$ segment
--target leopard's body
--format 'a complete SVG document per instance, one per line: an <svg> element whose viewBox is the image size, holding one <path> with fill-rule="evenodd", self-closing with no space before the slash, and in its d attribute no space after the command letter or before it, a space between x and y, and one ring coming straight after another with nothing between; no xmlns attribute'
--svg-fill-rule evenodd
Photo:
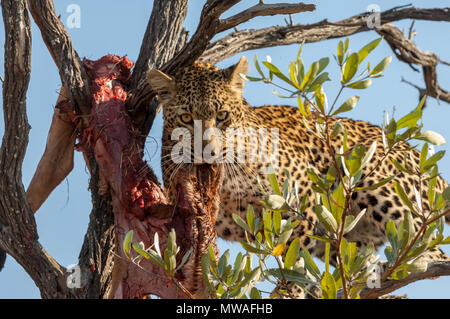
<svg viewBox="0 0 450 319"><path fill-rule="evenodd" d="M192 119L202 121L204 129L214 127L222 131L228 128L277 128L279 132L279 165L276 171L279 183L283 183L286 177L283 171L288 170L299 185L300 196L308 195L310 205L304 212L305 218L300 220L300 226L294 230L294 236L299 237L302 249L308 249L313 255L323 259L324 249L321 243L307 236L318 232L318 221L313 209L314 195L311 182L306 173L308 166L322 174L326 173L331 163L331 159L323 140L309 132L304 123L311 127L315 126L314 120L303 117L296 107L267 105L260 107L252 107L242 98L243 81L239 75L247 73L247 60L241 60L237 65L225 70L221 70L215 67L198 63L175 74L173 79L160 74L154 74L149 79L151 85L157 90L164 112L164 121L162 163L164 185L174 197L171 181L179 165L173 163L170 153L177 140L172 140L171 135L176 128L183 127L193 133ZM362 121L357 121L345 118L331 118L330 128L339 120L348 129L348 143L350 147L360 143L369 148L373 141L377 141L376 151L370 163L364 168L360 186L368 186L392 175L398 174L391 182L374 190L365 190L354 193L352 214L356 214L366 207L367 211L360 223L345 237L362 248L372 242L377 249L387 241L385 229L388 220L392 220L397 224L402 220L405 213L409 210L395 193L393 183L397 182L401 184L410 198L415 201L414 187L422 190L424 210L428 208L427 197L427 181L419 187L413 177L397 170L390 160L404 161L404 152L399 151L405 147L406 143L393 151L384 159L386 151L383 144L381 127ZM235 162L216 165L225 165L225 176L221 192L221 205L216 224L218 235L227 240L245 240L244 230L232 220L232 214L236 213L245 219L248 204L259 208L262 193L258 184L258 175L265 188L270 189L267 179L261 172L268 166L268 162L261 161L240 163ZM411 150L406 158L407 164L412 167L417 167L420 155L417 150ZM430 254L431 259L449 259L444 253L437 249ZM342 132L332 142L332 147L338 151L343 142ZM443 179L438 178L436 191L441 192L447 185ZM246 150L257 148L253 141L246 139ZM368 176L365 176L383 159L382 163ZM416 228L421 223L419 219L415 219Z"/></svg>

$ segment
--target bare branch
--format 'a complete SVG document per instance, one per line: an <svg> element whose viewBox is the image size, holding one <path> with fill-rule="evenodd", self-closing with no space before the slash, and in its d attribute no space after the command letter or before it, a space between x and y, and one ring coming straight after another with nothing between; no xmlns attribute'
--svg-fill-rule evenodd
<svg viewBox="0 0 450 319"><path fill-rule="evenodd" d="M277 26L254 30L244 30L231 33L223 38L211 43L201 57L200 60L208 63L215 64L227 58L244 51L276 46L306 42L307 43L319 42L324 40L349 36L358 33L373 30L367 25L367 20L371 13L363 13L346 19L335 22L331 22L324 20L314 24L309 25ZM425 20L434 21L450 21L450 8L426 9L407 8L399 10L393 9L380 13L381 17L381 24L407 19Z"/></svg>
<svg viewBox="0 0 450 319"><path fill-rule="evenodd" d="M5 114L5 130L0 152L0 247L5 250L21 264L40 289L42 297L61 298L71 296L65 281L65 270L39 245L36 225L32 210L28 202L22 180L22 165L28 142L29 126L26 114L26 94L30 78L31 64L31 30L26 0L1 0L2 12L5 29L5 76L3 88L3 107Z"/></svg>
<svg viewBox="0 0 450 319"><path fill-rule="evenodd" d="M148 103L138 105L134 105L133 101L133 96L140 96L147 84L145 77L148 71L153 68L160 68L170 59L186 44L187 38L187 31L182 27L187 13L187 8L188 0L155 0L152 11L142 43L139 56L136 62L134 69L128 88L128 94L131 96L126 104L134 106L133 120L136 126L140 128L143 134L148 134L146 128L151 128L153 120L157 113L158 105L156 101L148 105Z"/></svg>
<svg viewBox="0 0 450 319"><path fill-rule="evenodd" d="M314 11L316 8L316 6L312 4L303 4L305 3L292 4L288 3L270 4L259 3L248 9L221 21L218 29L217 33L230 29L255 17L260 16L266 16L282 14L291 14L309 11Z"/></svg>
<svg viewBox="0 0 450 319"><path fill-rule="evenodd" d="M55 63L58 68L62 83L68 90L72 109L79 114L89 114L90 110L90 105L89 90L87 78L85 71L77 54L72 45L72 41L63 24L59 19L55 11L54 5L52 0L28 0L28 4L32 15L41 32L44 41Z"/></svg>
<svg viewBox="0 0 450 319"><path fill-rule="evenodd" d="M375 30L387 41L394 53L400 61L403 61L415 69L412 64L422 66L423 73L426 89L418 88L420 96L424 96L424 92L428 96L450 103L450 93L440 87L437 80L437 74L436 67L440 60L434 53L421 51L413 41L405 36L397 27L390 23L388 23Z"/></svg>
<svg viewBox="0 0 450 319"><path fill-rule="evenodd" d="M416 34L416 32L414 30L415 20L413 20L410 26L408 34L408 39L411 40L412 40L412 39Z"/></svg>
<svg viewBox="0 0 450 319"><path fill-rule="evenodd" d="M420 280L434 278L442 276L450 276L450 262L447 261L443 262L434 262L429 264L427 271L419 273L412 274L403 279L399 280L387 280L381 284L381 288L370 289L366 288L362 291L361 296L362 299L372 299L377 298L390 293L402 287L412 283Z"/></svg>

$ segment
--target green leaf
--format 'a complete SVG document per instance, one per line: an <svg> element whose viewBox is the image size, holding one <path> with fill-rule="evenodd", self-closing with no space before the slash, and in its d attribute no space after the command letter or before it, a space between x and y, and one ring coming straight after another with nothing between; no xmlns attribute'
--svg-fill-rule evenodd
<svg viewBox="0 0 450 319"><path fill-rule="evenodd" d="M215 289L214 286L209 279L210 269L210 259L208 255L209 254L204 254L201 258L201 263L202 275L204 282L206 285L210 293L214 296L216 295Z"/></svg>
<svg viewBox="0 0 450 319"><path fill-rule="evenodd" d="M281 214L279 210L275 210L273 214L273 225L276 236L280 234L281 224ZM287 203L286 204L287 206Z"/></svg>
<svg viewBox="0 0 450 319"><path fill-rule="evenodd" d="M323 83L327 81L331 81L331 78L330 80L329 76L328 72L324 72L315 78L315 79L308 88L307 91L309 92L313 92L315 91L322 86Z"/></svg>
<svg viewBox="0 0 450 319"><path fill-rule="evenodd" d="M265 250L259 249L255 247L254 247L247 243L243 241L240 241L241 244L243 248L247 251L251 253L264 254L269 254Z"/></svg>
<svg viewBox="0 0 450 319"><path fill-rule="evenodd" d="M246 75L245 74L244 80L247 80L252 82L256 82L264 80L262 78L258 78Z"/></svg>
<svg viewBox="0 0 450 319"><path fill-rule="evenodd" d="M441 244L439 245L446 245L450 244L450 236L447 237L439 243Z"/></svg>
<svg viewBox="0 0 450 319"><path fill-rule="evenodd" d="M242 280L238 286L239 287L243 287L249 283L250 281L258 279L261 273L261 268L258 267L258 268L253 269L251 272L245 275L244 280Z"/></svg>
<svg viewBox="0 0 450 319"><path fill-rule="evenodd" d="M411 211L415 212L415 210L413 207L412 203L406 194L403 188L398 182L394 182L394 187L395 191L402 201Z"/></svg>
<svg viewBox="0 0 450 319"><path fill-rule="evenodd" d="M386 127L385 129L386 135L387 138L390 146L395 142L396 137L397 125L396 121L392 118L390 122Z"/></svg>
<svg viewBox="0 0 450 319"><path fill-rule="evenodd" d="M167 249L164 252L163 257L164 255L164 268L166 272L166 274L172 277L174 274L176 267L176 257L174 253L171 250Z"/></svg>
<svg viewBox="0 0 450 319"><path fill-rule="evenodd" d="M254 63L256 68L258 72L261 76L263 78L265 78L265 76L261 69L259 64L258 62L257 55L255 55L254 58Z"/></svg>
<svg viewBox="0 0 450 319"><path fill-rule="evenodd" d="M253 299L262 299L261 295L258 289L254 287L253 287L250 292L250 298Z"/></svg>
<svg viewBox="0 0 450 319"><path fill-rule="evenodd" d="M336 220L333 215L329 212L325 206L317 205L315 208L316 215L318 216L319 220L328 231L332 233L336 233L338 226Z"/></svg>
<svg viewBox="0 0 450 319"><path fill-rule="evenodd" d="M255 232L255 219L254 210L252 205L248 205L247 210L246 218L247 220L247 224L249 228L251 234L254 234Z"/></svg>
<svg viewBox="0 0 450 319"><path fill-rule="evenodd" d="M437 152L428 158L424 163L422 168L424 172L426 172L430 169L435 165L436 165L438 161L442 159L445 154L445 151L441 151Z"/></svg>
<svg viewBox="0 0 450 319"><path fill-rule="evenodd" d="M336 122L334 126L331 135L330 133L330 138L333 139L339 135L342 131L343 127L341 123L341 120L340 120Z"/></svg>
<svg viewBox="0 0 450 319"><path fill-rule="evenodd" d="M349 223L347 224L346 222L344 233L345 234L351 231L356 225L366 212L368 210L365 208Z"/></svg>
<svg viewBox="0 0 450 319"><path fill-rule="evenodd" d="M370 52L378 46L382 39L383 38L379 38L375 40L374 40L368 44L363 47L358 53L359 59L359 63L360 63L367 57Z"/></svg>
<svg viewBox="0 0 450 319"><path fill-rule="evenodd" d="M315 263L314 262L310 254L307 250L301 250L300 255L304 260L305 262L305 267L316 279L320 279L321 277L321 273L319 269Z"/></svg>
<svg viewBox="0 0 450 319"><path fill-rule="evenodd" d="M399 224L398 235L399 245L402 249L406 247L410 242L414 236L414 228L413 221L409 212L405 212L403 221Z"/></svg>
<svg viewBox="0 0 450 319"><path fill-rule="evenodd" d="M373 190L378 188L388 183L393 180L396 176L397 175L392 175L394 176L391 176L382 180L379 182L370 186L364 187L359 187L355 188L355 191L368 190Z"/></svg>
<svg viewBox="0 0 450 319"><path fill-rule="evenodd" d="M282 193L279 186L276 175L275 171L272 165L270 164L268 168L268 173L267 177L272 188L272 189L277 195L282 196Z"/></svg>
<svg viewBox="0 0 450 319"><path fill-rule="evenodd" d="M290 238L292 234L293 230L294 229L290 229L283 231L283 232L280 236L278 242L281 243L287 243L287 242Z"/></svg>
<svg viewBox="0 0 450 319"><path fill-rule="evenodd" d="M425 161L426 161L428 153L428 143L425 143L422 148L420 155L419 166L421 170L422 173L424 173L423 169Z"/></svg>
<svg viewBox="0 0 450 319"><path fill-rule="evenodd" d="M334 116L340 113L346 112L351 110L354 109L354 108L358 102L360 97L358 96L352 96L347 100L334 112L333 112L332 116Z"/></svg>
<svg viewBox="0 0 450 319"><path fill-rule="evenodd" d="M189 256L191 255L193 251L193 247L191 247L184 255L182 259L180 264L177 266L176 270L180 269L188 260Z"/></svg>
<svg viewBox="0 0 450 319"><path fill-rule="evenodd" d="M297 89L299 89L299 84L297 78L297 74L299 70L298 71L297 65L295 62L291 62L289 68L289 73L291 82L292 82Z"/></svg>
<svg viewBox="0 0 450 319"><path fill-rule="evenodd" d="M321 58L318 62L319 62L319 68L317 74L319 74L327 67L329 63L329 58L327 57L323 57L325 58Z"/></svg>
<svg viewBox="0 0 450 319"><path fill-rule="evenodd" d="M392 247L388 246L387 246L384 251L384 253L389 263L393 265L394 264L395 264L396 259L395 254Z"/></svg>
<svg viewBox="0 0 450 319"><path fill-rule="evenodd" d="M392 279L396 280L400 280L406 278L408 276L407 265L405 268L405 265L403 265L396 269L392 275L391 274Z"/></svg>
<svg viewBox="0 0 450 319"><path fill-rule="evenodd" d="M321 89L322 88L318 88L315 93L315 99L317 108L318 108L323 115L325 112L325 95Z"/></svg>
<svg viewBox="0 0 450 319"><path fill-rule="evenodd" d="M264 236L267 243L270 248L274 247L273 246L273 237L272 222L272 218L271 213L266 211L267 212L263 212L263 218L264 232Z"/></svg>
<svg viewBox="0 0 450 319"><path fill-rule="evenodd" d="M309 86L310 82L315 78L319 69L319 62L315 62L313 63L312 63L307 74L304 77L300 85L300 90L305 90L305 88Z"/></svg>
<svg viewBox="0 0 450 319"><path fill-rule="evenodd" d="M286 201L282 196L274 194L270 195L266 195L264 198L264 201L268 208L273 211L285 211L289 210L289 206Z"/></svg>
<svg viewBox="0 0 450 319"><path fill-rule="evenodd" d="M427 194L428 196L428 201L429 207L433 208L435 200L436 192L436 188L438 172L437 165L435 165L431 171L430 174L432 176L429 181L429 185Z"/></svg>
<svg viewBox="0 0 450 319"><path fill-rule="evenodd" d="M175 255L177 251L176 236L175 230L172 228L168 236L168 244L167 249L168 249Z"/></svg>
<svg viewBox="0 0 450 319"><path fill-rule="evenodd" d="M419 140L423 140L432 144L440 146L440 145L444 145L446 142L445 138L441 135L440 134L433 131L427 131L423 132L419 135L414 137L414 138Z"/></svg>
<svg viewBox="0 0 450 319"><path fill-rule="evenodd" d="M297 283L301 285L305 285L309 284L313 285L317 285L318 284L308 279L301 273L297 271L285 269L273 268L269 268L271 269L267 269L267 273L272 276L279 279L281 278L285 278L288 282L293 282Z"/></svg>
<svg viewBox="0 0 450 319"><path fill-rule="evenodd" d="M369 243L363 250L358 252L355 260L351 266L350 268L350 272L352 273L356 273L362 270L366 265L369 260L372 256L375 250L373 243Z"/></svg>
<svg viewBox="0 0 450 319"><path fill-rule="evenodd" d="M341 82L344 84L348 83L353 78L357 71L358 67L358 60L359 58L357 53L354 53L350 55L345 63Z"/></svg>
<svg viewBox="0 0 450 319"><path fill-rule="evenodd" d="M228 260L230 255L230 251L228 250L226 250L223 254L219 260L218 265L218 269L219 277L222 277L225 269L228 264Z"/></svg>
<svg viewBox="0 0 450 319"><path fill-rule="evenodd" d="M393 221L389 219L386 225L386 230L388 239L393 249L395 254L397 253L398 249L397 230L395 225Z"/></svg>
<svg viewBox="0 0 450 319"><path fill-rule="evenodd" d="M337 56L339 65L342 65L343 62L343 58L345 53L344 47L344 43L341 41L338 42L337 51Z"/></svg>
<svg viewBox="0 0 450 319"><path fill-rule="evenodd" d="M237 224L242 228L248 232L251 233L249 226L246 223L239 215L233 213L232 216L232 217L236 224Z"/></svg>
<svg viewBox="0 0 450 319"><path fill-rule="evenodd" d="M160 256L154 251L150 249L150 250L147 251L148 255L148 257L149 261L156 265L162 269L164 269L164 262L161 256Z"/></svg>
<svg viewBox="0 0 450 319"><path fill-rule="evenodd" d="M231 285L237 282L240 277L241 279L243 275L243 271L245 266L245 262L244 262L247 257L244 258L242 254L242 253L239 252L235 260L234 266L234 270L232 278L230 283Z"/></svg>
<svg viewBox="0 0 450 319"><path fill-rule="evenodd" d="M133 248L138 254L146 259L149 259L149 254L143 249L141 245L134 243L132 245Z"/></svg>
<svg viewBox="0 0 450 319"><path fill-rule="evenodd" d="M265 61L266 62L262 62L273 74L279 78L292 86L296 87L294 83L279 70L276 66L269 62Z"/></svg>
<svg viewBox="0 0 450 319"><path fill-rule="evenodd" d="M311 235L306 235L309 237L313 239L321 241L327 243L331 242L331 239L323 237Z"/></svg>
<svg viewBox="0 0 450 319"><path fill-rule="evenodd" d="M422 113L421 106L419 103L419 105L415 110L408 114L403 117L397 121L397 130L401 129L405 127L411 128L417 126L417 122L422 118Z"/></svg>
<svg viewBox="0 0 450 319"><path fill-rule="evenodd" d="M327 272L325 272L323 277L321 281L322 298L325 299L337 299L337 292L335 280L331 274Z"/></svg>
<svg viewBox="0 0 450 319"><path fill-rule="evenodd" d="M123 250L127 258L130 258L130 252L133 235L133 230L130 230L125 236L123 243Z"/></svg>
<svg viewBox="0 0 450 319"><path fill-rule="evenodd" d="M292 268L295 264L299 256L300 245L300 241L299 238L295 238L291 243L286 254L284 261L284 269L288 269Z"/></svg>
<svg viewBox="0 0 450 319"><path fill-rule="evenodd" d="M374 69L370 72L369 76L371 76L379 74L383 72L391 62L393 57L389 56L385 58L382 61L376 65Z"/></svg>
<svg viewBox="0 0 450 319"><path fill-rule="evenodd" d="M410 264L408 264L408 272L413 273L421 273L427 271L428 263L425 261L421 260L417 260Z"/></svg>
<svg viewBox="0 0 450 319"><path fill-rule="evenodd" d="M333 185L338 175L338 172L334 165L330 165L330 166L327 172L326 179L326 184L330 187Z"/></svg>
<svg viewBox="0 0 450 319"><path fill-rule="evenodd" d="M371 86L372 82L372 80L370 79L366 79L368 80L358 81L351 84L347 85L348 88L357 89L365 89Z"/></svg>

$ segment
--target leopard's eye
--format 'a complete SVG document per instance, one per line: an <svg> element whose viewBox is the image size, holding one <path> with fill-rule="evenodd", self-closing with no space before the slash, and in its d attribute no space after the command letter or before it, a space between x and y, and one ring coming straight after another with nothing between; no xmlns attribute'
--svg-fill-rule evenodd
<svg viewBox="0 0 450 319"><path fill-rule="evenodd" d="M183 123L187 124L191 124L193 121L193 119L191 115L186 113L185 113L181 115L180 114L180 119Z"/></svg>
<svg viewBox="0 0 450 319"><path fill-rule="evenodd" d="M228 118L229 114L227 111L221 111L217 113L216 118L219 121L224 121Z"/></svg>

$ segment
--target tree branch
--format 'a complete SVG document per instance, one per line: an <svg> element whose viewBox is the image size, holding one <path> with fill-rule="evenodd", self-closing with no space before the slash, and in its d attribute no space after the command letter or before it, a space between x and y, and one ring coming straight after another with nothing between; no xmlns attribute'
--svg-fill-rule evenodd
<svg viewBox="0 0 450 319"><path fill-rule="evenodd" d="M402 287L412 283L416 281L438 277L443 276L450 276L450 262L446 261L444 262L435 262L428 264L428 268L425 272L417 273L412 274L403 279L399 280L387 280L381 284L381 287L373 289L365 288L361 293L361 299L374 299L390 293Z"/></svg>
<svg viewBox="0 0 450 319"><path fill-rule="evenodd" d="M182 27L187 13L187 8L188 0L155 0L152 11L142 43L139 56L136 62L132 76L128 88L129 97L127 102L128 106L133 105L131 111L134 113L132 117L136 127L141 128L141 132L146 136L154 118L158 112L158 104L155 100L149 106L148 103L140 104L135 103L133 97L141 96L147 85L146 76L147 72L153 68L160 68L170 59L186 44L188 32Z"/></svg>
<svg viewBox="0 0 450 319"><path fill-rule="evenodd" d="M71 39L55 11L54 5L52 0L28 0L29 8L35 22L41 31L42 37L59 71L60 77L63 84L68 90L72 109L78 114L89 114L91 103L89 95L89 88L86 74L79 57L72 45Z"/></svg>
<svg viewBox="0 0 450 319"><path fill-rule="evenodd" d="M228 30L253 18L259 16L266 16L282 14L292 14L309 11L314 11L316 8L316 6L312 4L306 4L302 3L294 4L286 3L272 4L268 4L260 3L248 9L221 21L217 31L217 33Z"/></svg>
<svg viewBox="0 0 450 319"><path fill-rule="evenodd" d="M343 37L362 32L374 30L367 25L368 19L372 13L363 13L346 19L335 22L331 22L324 20L314 24L309 25L277 26L253 30L244 30L231 33L223 38L211 43L201 57L201 61L215 64L227 58L248 50L284 45L288 45L302 42L311 43L330 39ZM407 19L425 20L434 21L450 21L450 8L426 9L406 8L401 10L393 9L380 13L380 17L381 25L391 22Z"/></svg>
<svg viewBox="0 0 450 319"><path fill-rule="evenodd" d="M425 95L450 103L450 92L443 89L438 85L436 67L441 60L434 53L421 51L413 41L405 36L397 27L390 23L388 23L375 30L388 42L392 50L399 60L405 62L416 71L412 64L414 64L422 66L425 85L426 85L426 89L422 89L416 86L419 91L420 98Z"/></svg>
<svg viewBox="0 0 450 319"><path fill-rule="evenodd" d="M22 165L28 142L29 126L26 114L26 94L30 78L31 64L31 28L25 0L1 0L2 12L5 29L5 77L3 87L3 102L5 130L0 152L0 247L5 250L21 264L40 289L42 297L60 298L70 296L65 280L65 269L58 264L39 244L35 220L22 183Z"/></svg>

